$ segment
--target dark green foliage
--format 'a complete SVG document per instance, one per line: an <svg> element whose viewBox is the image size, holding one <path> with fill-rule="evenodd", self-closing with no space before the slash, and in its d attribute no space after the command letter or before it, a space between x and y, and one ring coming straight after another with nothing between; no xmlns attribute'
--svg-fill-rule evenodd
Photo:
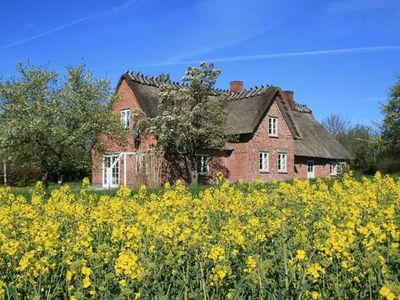
<svg viewBox="0 0 400 300"><path fill-rule="evenodd" d="M382 129L382 139L383 141L382 146L382 150L380 154L380 158L378 162L378 167L386 172L396 172L400 171L400 76L398 76L397 81L391 88L388 103L382 106L382 112L384 116L383 124Z"/></svg>
<svg viewBox="0 0 400 300"><path fill-rule="evenodd" d="M113 135L117 141L124 141L125 132L121 125L118 117L110 112L111 103L116 100L111 91L109 81L101 79L95 79L89 71L82 65L66 68L67 72L63 78L53 71L28 65L17 64L18 77L5 82L0 82L0 155L8 161L17 164L31 164L39 168L45 181L50 176L60 177L63 173L80 173L90 171L91 159L91 150L99 145L101 135Z"/></svg>
<svg viewBox="0 0 400 300"><path fill-rule="evenodd" d="M327 130L353 155L352 168L365 171L371 170L373 172L376 167L376 162L380 149L380 138L378 134L374 133L371 127L365 125L359 124L352 126L346 118L338 115L329 115L322 123Z"/></svg>
<svg viewBox="0 0 400 300"><path fill-rule="evenodd" d="M383 139L391 149L400 150L400 76L398 76L397 81L390 89L389 102L382 107L382 112L384 116L383 127Z"/></svg>

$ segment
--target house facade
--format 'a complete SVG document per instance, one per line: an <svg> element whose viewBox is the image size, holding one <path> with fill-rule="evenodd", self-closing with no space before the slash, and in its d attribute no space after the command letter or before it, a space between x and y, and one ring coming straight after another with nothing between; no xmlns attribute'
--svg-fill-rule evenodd
<svg viewBox="0 0 400 300"><path fill-rule="evenodd" d="M294 178L309 178L335 176L340 172L341 166L351 159L349 152L320 124L315 120L310 109L306 105L297 104L294 99L294 92L284 91L277 87L267 85L246 90L243 89L243 83L239 81L232 81L229 90L216 89L210 97L221 96L227 99L226 107L227 115L225 133L236 137L234 142L230 142L220 149L203 150L199 149L196 168L201 181L207 182L213 178L216 172L222 172L226 178L233 182L240 180L247 182L257 179L265 181L278 180L288 180ZM113 110L121 116L121 121L131 132L127 145L119 146L111 140L106 141L106 155L93 154L93 185L108 187L116 187L120 185L135 186L143 183L157 187L166 181L172 181L180 177L190 181L187 163L178 157L169 157L157 151L157 140L151 136L137 142L137 124L134 117L134 112L140 110L150 118L157 116L158 99L160 86L167 84L176 89L185 88L178 82L162 82L157 79L140 74L128 72L121 76L116 91L121 99L113 105Z"/></svg>

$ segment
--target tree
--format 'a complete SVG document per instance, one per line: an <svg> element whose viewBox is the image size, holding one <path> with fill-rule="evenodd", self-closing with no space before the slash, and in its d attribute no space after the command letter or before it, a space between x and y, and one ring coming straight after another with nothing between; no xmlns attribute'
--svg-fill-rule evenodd
<svg viewBox="0 0 400 300"><path fill-rule="evenodd" d="M378 154L379 148L377 144L380 140L379 135L373 133L371 127L361 124L351 125L349 121L345 117L338 115L332 114L322 121L323 126L353 155L352 167L356 169L374 169L376 164L376 159Z"/></svg>
<svg viewBox="0 0 400 300"><path fill-rule="evenodd" d="M0 151L5 158L14 163L30 163L39 167L43 175L43 180L47 181L49 175L61 175L66 172L89 170L91 161L91 151L95 148L101 149L101 136L107 135L112 136L118 141L122 143L126 134L117 115L109 113L111 105L116 99L110 91L110 83L106 80L93 78L92 74L82 65L66 68L66 74L62 79L56 72L29 65L17 64L17 70L19 77L0 84Z"/></svg>
<svg viewBox="0 0 400 300"><path fill-rule="evenodd" d="M322 121L322 125L333 135L338 139L347 133L350 127L350 122L342 116L334 114L332 114Z"/></svg>
<svg viewBox="0 0 400 300"><path fill-rule="evenodd" d="M383 105L382 112L384 116L383 127L383 139L387 146L393 150L399 150L400 146L400 76L397 77L397 82L391 87L390 92L389 100L387 104Z"/></svg>
<svg viewBox="0 0 400 300"><path fill-rule="evenodd" d="M166 84L160 91L158 108L160 115L150 120L146 126L146 132L154 135L157 139L158 143L166 153L173 154L180 154L187 158L190 163L192 174L195 174L196 156L199 150L210 149L217 149L223 146L226 141L226 136L224 132L224 127L226 118L225 105L225 97L211 96L213 88L220 73L220 70L214 70L214 64L202 63L197 67L189 67L186 72L182 80L184 84L181 88L177 89Z"/></svg>
<svg viewBox="0 0 400 300"><path fill-rule="evenodd" d="M351 127L346 134L342 136L340 140L343 144L353 155L353 160L352 164L355 169L360 169L364 170L369 169L374 169L376 157L374 140L375 140L370 127L362 124L356 124L355 126Z"/></svg>
<svg viewBox="0 0 400 300"><path fill-rule="evenodd" d="M382 140L381 149L378 162L379 167L382 171L391 173L400 171L400 74L397 78L397 82L390 88L389 98L387 103L383 105L381 110L384 118L382 126Z"/></svg>

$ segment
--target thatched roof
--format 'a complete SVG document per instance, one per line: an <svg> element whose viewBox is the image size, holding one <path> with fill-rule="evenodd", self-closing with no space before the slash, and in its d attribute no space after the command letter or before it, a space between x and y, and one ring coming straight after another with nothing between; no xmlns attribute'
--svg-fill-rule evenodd
<svg viewBox="0 0 400 300"><path fill-rule="evenodd" d="M243 134L252 133L262 119L267 110L274 100L280 93L280 89L272 86L267 85L245 90L239 93L232 93L228 90L218 89L213 90L211 97L215 97L219 96L226 97L227 101L227 119L226 134ZM124 79L134 92L141 108L149 117L154 117L158 114L157 109L159 90L160 86L168 86L172 88L183 88L188 86L181 83L175 82L161 82L157 78L149 77L139 73L131 73L127 72L122 76L118 86ZM289 125L290 129L295 136L298 135L289 116L286 112L288 110L284 101L281 101L280 107L285 118Z"/></svg>
<svg viewBox="0 0 400 300"><path fill-rule="evenodd" d="M351 159L350 153L320 124L316 121L311 113L308 112L292 111L290 113L295 124L296 128L298 128L300 136L295 141L295 154L298 156L315 157L331 159L344 159L346 160Z"/></svg>
<svg viewBox="0 0 400 300"><path fill-rule="evenodd" d="M262 94L247 98L235 100L228 101L226 105L227 113L227 123L226 130L227 134L243 134L252 133L264 115L267 109L273 101L277 92L277 89L272 87L268 87L266 91Z"/></svg>
<svg viewBox="0 0 400 300"><path fill-rule="evenodd" d="M232 93L228 90L218 89L213 90L211 97L221 96L226 97L227 101L226 108L227 112L226 133L231 135L250 134L254 132L264 117L270 106L275 100L295 140L295 155L302 156L338 159L350 159L350 155L346 149L321 125L313 118L311 111L307 106L299 104L295 104L295 109L291 110L283 92L277 87L268 85L245 90L239 93ZM173 88L182 88L187 86L181 83L172 81L162 82L156 77L149 77L139 73L133 73L127 72L121 78L118 84L117 89L124 79L133 91L143 112L152 118L158 115L157 109L159 94L159 88L166 85Z"/></svg>
<svg viewBox="0 0 400 300"><path fill-rule="evenodd" d="M143 111L148 117L152 118L158 115L158 110L157 110L159 94L159 87L152 86L148 85L144 85L128 79L127 82L130 87L133 91L140 106Z"/></svg>

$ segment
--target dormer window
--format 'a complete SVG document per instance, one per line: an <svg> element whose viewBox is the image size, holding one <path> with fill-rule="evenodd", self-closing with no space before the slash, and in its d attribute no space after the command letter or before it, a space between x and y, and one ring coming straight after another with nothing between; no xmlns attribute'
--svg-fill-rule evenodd
<svg viewBox="0 0 400 300"><path fill-rule="evenodd" d="M129 128L130 126L130 109L125 109L121 110L121 121L124 127L125 128Z"/></svg>
<svg viewBox="0 0 400 300"><path fill-rule="evenodd" d="M276 136L278 135L277 124L278 118L276 117L269 117L269 119L268 126L269 124L268 130L269 136Z"/></svg>

